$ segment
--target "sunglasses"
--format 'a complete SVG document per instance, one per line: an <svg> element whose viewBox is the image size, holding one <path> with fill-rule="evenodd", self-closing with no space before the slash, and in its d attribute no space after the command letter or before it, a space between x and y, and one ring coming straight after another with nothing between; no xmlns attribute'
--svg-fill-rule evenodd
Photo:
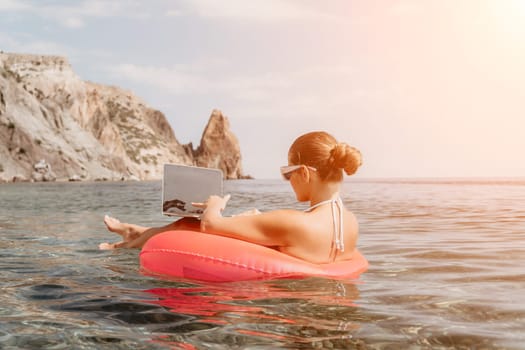
<svg viewBox="0 0 525 350"><path fill-rule="evenodd" d="M292 173L306 165L291 165L289 166L283 166L280 168L281 174L285 180L289 181L292 174ZM313 171L317 171L317 169L309 166L306 166L306 168Z"/></svg>

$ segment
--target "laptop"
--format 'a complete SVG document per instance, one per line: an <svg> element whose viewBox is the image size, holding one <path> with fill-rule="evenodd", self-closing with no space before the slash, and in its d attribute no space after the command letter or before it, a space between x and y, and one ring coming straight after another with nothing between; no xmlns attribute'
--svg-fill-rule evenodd
<svg viewBox="0 0 525 350"><path fill-rule="evenodd" d="M172 216L200 218L204 210L192 206L191 202L203 203L212 195L222 196L223 190L223 174L221 170L200 167L170 164L165 164L162 186L162 211L163 215Z"/></svg>

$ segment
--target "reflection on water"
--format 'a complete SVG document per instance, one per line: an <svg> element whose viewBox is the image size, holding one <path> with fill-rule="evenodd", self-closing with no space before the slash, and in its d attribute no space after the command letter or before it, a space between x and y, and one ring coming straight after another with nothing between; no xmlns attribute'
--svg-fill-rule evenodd
<svg viewBox="0 0 525 350"><path fill-rule="evenodd" d="M109 213L123 220L148 225L168 223L160 214L160 182L128 183L18 184L0 187L0 285L2 292L0 314L0 348L172 349L279 348L302 349L322 348L393 349L413 347L423 349L525 349L525 269L525 182L466 182L360 181L345 184L344 201L359 217L361 232L359 247L370 262L370 269L357 281L336 281L316 278L212 284L185 280L164 281L145 276L139 272L137 250L98 251L97 243L117 238L105 231L101 218ZM287 184L277 181L235 181L227 183L225 192L233 194L228 212L232 214L253 206L265 210L284 207L298 207Z"/></svg>

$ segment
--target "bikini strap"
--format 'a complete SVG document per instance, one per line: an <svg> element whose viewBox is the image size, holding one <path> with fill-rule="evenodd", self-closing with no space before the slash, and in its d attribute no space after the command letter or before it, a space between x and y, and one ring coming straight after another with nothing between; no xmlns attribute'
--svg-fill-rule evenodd
<svg viewBox="0 0 525 350"><path fill-rule="evenodd" d="M330 199L318 203L306 209L305 212L309 212L316 208L321 206L325 204L331 203L337 200L335 199Z"/></svg>
<svg viewBox="0 0 525 350"><path fill-rule="evenodd" d="M344 207L342 201L340 197L336 199L332 199L323 201L316 204L305 210L305 212L309 212L318 207L330 203L331 207L333 222L333 234L332 249L329 256L333 256L334 261L337 255L337 251L344 252L344 232L343 221ZM339 224L337 221L337 213L339 216Z"/></svg>
<svg viewBox="0 0 525 350"><path fill-rule="evenodd" d="M339 198L332 202L332 209L334 225L334 232L335 240L334 238L336 249L344 253L344 240L343 217L343 205L342 200ZM337 220L335 212L337 208L339 216L339 225L337 228Z"/></svg>

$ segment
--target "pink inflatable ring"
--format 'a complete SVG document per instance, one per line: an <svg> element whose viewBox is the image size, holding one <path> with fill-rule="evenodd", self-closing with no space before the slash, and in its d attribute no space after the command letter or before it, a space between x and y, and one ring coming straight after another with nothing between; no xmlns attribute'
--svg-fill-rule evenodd
<svg viewBox="0 0 525 350"><path fill-rule="evenodd" d="M338 279L356 278L368 268L368 262L357 250L351 260L324 264L313 264L285 254L273 249L244 241L220 236L192 231L177 230L161 233L149 239L143 247L140 256L140 265L144 272L155 275L185 278L207 281L220 282L279 278L303 276L315 276Z"/></svg>

